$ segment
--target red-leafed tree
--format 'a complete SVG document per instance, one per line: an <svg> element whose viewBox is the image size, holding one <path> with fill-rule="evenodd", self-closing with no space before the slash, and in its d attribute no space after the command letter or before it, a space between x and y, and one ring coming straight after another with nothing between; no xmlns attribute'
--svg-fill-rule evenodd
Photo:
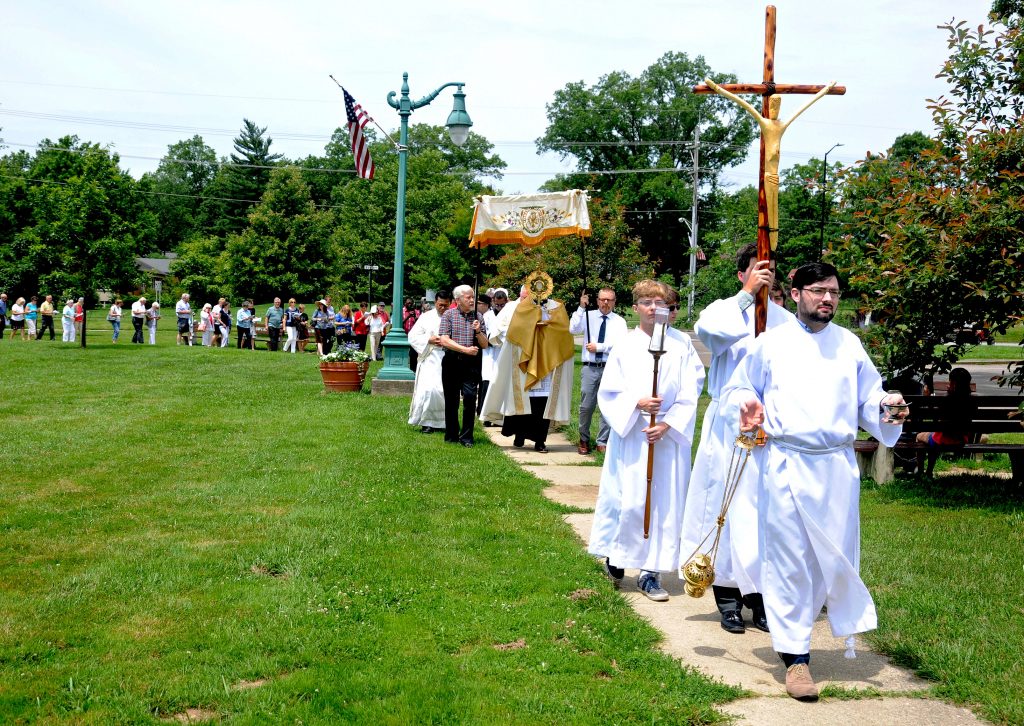
<svg viewBox="0 0 1024 726"><path fill-rule="evenodd" d="M1021 39L1018 22L1002 23L994 14L991 25L970 29L964 22L946 25L951 53L939 76L947 79L950 94L929 102L936 128L933 142L909 157L893 154L870 157L847 173L844 180L844 210L850 222L848 233L832 251L832 260L849 273L849 285L880 324L865 333L867 344L888 371L908 370L924 374L947 371L963 353L966 345L941 346L954 330L966 324L983 324L1000 333L1024 318L1024 124L1024 89L1018 60Z"/></svg>

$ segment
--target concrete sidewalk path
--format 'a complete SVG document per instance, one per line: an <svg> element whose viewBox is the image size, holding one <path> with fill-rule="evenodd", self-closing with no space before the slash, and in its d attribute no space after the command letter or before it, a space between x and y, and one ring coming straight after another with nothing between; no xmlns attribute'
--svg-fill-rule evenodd
<svg viewBox="0 0 1024 726"><path fill-rule="evenodd" d="M784 684L785 670L771 646L769 635L752 628L742 635L729 634L719 627L719 616L711 593L698 600L685 595L678 577L663 576L663 585L671 597L668 603L653 603L636 590L636 571L628 571L620 591L635 610L663 634L662 649L688 666L693 666L710 678L745 689L751 695L719 707L742 723L774 725L800 723L868 726L904 723L936 725L983 724L971 711L923 696L930 684L895 666L858 638L856 659L846 659L844 640L832 636L826 620L820 617L814 630L811 669L820 689L829 686L845 695L855 690L864 696L857 698L831 698L826 694L818 703L806 704L787 697ZM502 437L497 427L485 429L492 441L503 449L526 470L551 484L544 492L552 500L575 509L594 510L601 474L593 456L579 456L575 446L560 433L549 434L547 455L536 452L530 447L514 449L511 437ZM585 545L589 537L593 514L576 512L565 517Z"/></svg>

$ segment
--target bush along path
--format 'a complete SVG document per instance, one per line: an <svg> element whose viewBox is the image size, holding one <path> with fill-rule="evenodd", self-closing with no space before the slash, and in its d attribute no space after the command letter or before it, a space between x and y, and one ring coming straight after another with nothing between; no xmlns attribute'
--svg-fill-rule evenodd
<svg viewBox="0 0 1024 726"><path fill-rule="evenodd" d="M983 723L970 710L927 697L931 684L889 663L888 659L872 650L858 637L855 659L847 659L844 639L832 637L827 621L821 616L815 626L812 651L812 673L822 693L818 703L801 703L785 695L785 668L772 648L769 635L750 627L741 636L725 632L719 625L719 615L711 594L695 600L684 593L680 578L664 575L662 586L671 594L668 603L650 602L636 588L637 571L627 570L620 591L633 608L663 634L662 650L716 680L745 689L748 696L719 706L722 711L744 723L791 725L801 719L817 724L841 726L904 723L950 725ZM489 438L523 468L549 483L544 493L554 501L577 511L564 517L587 546L601 473L593 456L580 456L573 445L560 432L548 435L548 454L512 447L512 438L501 436L498 428L487 428Z"/></svg>

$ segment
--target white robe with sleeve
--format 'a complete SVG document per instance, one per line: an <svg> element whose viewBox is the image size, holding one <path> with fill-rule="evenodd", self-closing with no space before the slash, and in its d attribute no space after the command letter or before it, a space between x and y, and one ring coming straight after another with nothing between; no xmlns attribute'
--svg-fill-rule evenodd
<svg viewBox="0 0 1024 726"><path fill-rule="evenodd" d="M697 549L706 536L716 528L735 439L738 433L738 409L734 409L731 416L720 408L720 394L734 371L754 342L754 304L741 311L738 295L714 302L701 312L694 331L713 355L706 383L711 401L704 415L700 441L695 458L684 510L682 545L683 564ZM715 563L715 585L738 588L744 595L761 591L761 546L758 523L759 469L764 456L764 448L758 447L751 454L728 511ZM767 330L794 319L793 315L780 306L768 304ZM708 554L714 535L699 548Z"/></svg>
<svg viewBox="0 0 1024 726"><path fill-rule="evenodd" d="M481 381L493 381L497 364L497 358L501 348L500 343L497 345L489 344L487 348L481 349L480 354L482 359L481 364ZM493 310L488 310L483 317L484 325L486 330L490 331L496 327L497 316Z"/></svg>
<svg viewBox="0 0 1024 726"><path fill-rule="evenodd" d="M688 336L671 330L666 340L666 352L659 361L658 391L663 400L657 419L670 425L664 438L654 446L654 471L652 483L650 538L643 537L647 464L649 447L643 429L650 425L650 417L636 409L637 401L651 395L653 378L653 357L648 351L650 337L637 327L618 342L610 354L598 393L599 408L612 429L604 464L588 550L593 555L608 557L612 566L663 572L678 569L680 554L680 526L690 468L690 455L698 398L703 384L704 369Z"/></svg>
<svg viewBox="0 0 1024 726"><path fill-rule="evenodd" d="M408 335L409 342L418 354L414 388L409 415L409 424L429 427L443 430L445 426L445 408L441 372L441 368L444 349L439 346L431 345L429 341L431 337L439 334L440 317L435 309L422 313Z"/></svg>
<svg viewBox="0 0 1024 726"><path fill-rule="evenodd" d="M762 592L775 651L798 654L809 652L812 624L826 602L833 636L845 636L873 629L878 625L874 602L859 575L860 553L859 493L860 477L852 446L860 426L890 447L897 441L903 426L881 423L880 403L885 394L877 371L856 335L832 323L813 334L795 319L761 335L736 370L722 394L722 407L735 417L740 403L756 397L763 403L768 441L760 504L764 543Z"/></svg>

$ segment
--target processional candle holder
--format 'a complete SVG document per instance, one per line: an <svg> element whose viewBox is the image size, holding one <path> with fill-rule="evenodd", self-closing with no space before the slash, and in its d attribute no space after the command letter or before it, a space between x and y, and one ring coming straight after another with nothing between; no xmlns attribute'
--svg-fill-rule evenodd
<svg viewBox="0 0 1024 726"><path fill-rule="evenodd" d="M665 354L665 340L669 323L669 310L665 307L656 307L654 317L654 323L650 339L648 351L654 357L652 392L652 397L658 397L658 377L660 357ZM654 458L654 443L649 443L648 450L646 492L644 515L644 538L649 539L651 510L651 498ZM650 426L654 426L656 422L656 413L650 413Z"/></svg>
<svg viewBox="0 0 1024 726"><path fill-rule="evenodd" d="M743 475L746 465L753 450L758 444L758 432L739 433L735 440L723 490L723 496L719 514L714 528L706 534L682 567L682 574L685 592L691 597L700 598L713 583L715 578L715 563L728 510ZM710 549L706 552L701 551L713 534L714 538Z"/></svg>

